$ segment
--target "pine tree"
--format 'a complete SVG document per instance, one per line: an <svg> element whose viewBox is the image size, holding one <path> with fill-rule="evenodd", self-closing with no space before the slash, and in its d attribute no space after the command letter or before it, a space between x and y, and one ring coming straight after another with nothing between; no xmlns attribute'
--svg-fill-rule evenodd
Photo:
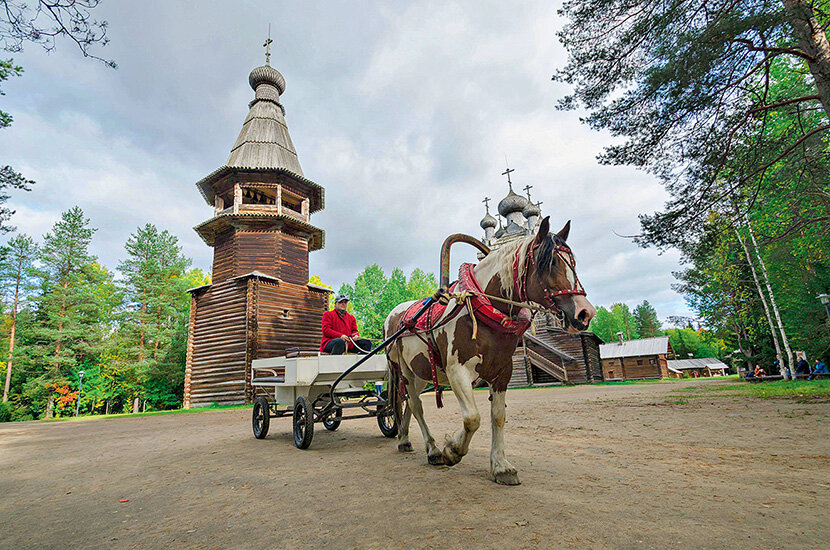
<svg viewBox="0 0 830 550"><path fill-rule="evenodd" d="M638 334L640 338L647 338L659 336L661 334L660 323L655 310L646 299L643 303L637 306L634 311L634 316Z"/></svg>
<svg viewBox="0 0 830 550"><path fill-rule="evenodd" d="M20 302L26 299L33 286L34 262L38 255L38 247L32 238L24 234L20 234L10 240L8 244L0 250L0 290L6 299L11 302L11 319L9 337L9 346L3 395L2 402L8 401L14 359L18 314Z"/></svg>
<svg viewBox="0 0 830 550"><path fill-rule="evenodd" d="M118 265L124 278L120 286L126 299L126 307L121 317L120 338L120 361L135 369L138 381L137 392L144 394L151 389L155 397L154 407L164 400L166 405L169 400L158 395L163 386L174 387L181 369L173 349L182 321L187 315L189 304L185 290L191 285L185 273L192 260L182 255L178 239L166 230L160 231L152 224L147 224L129 237L125 246L128 257Z"/></svg>
<svg viewBox="0 0 830 550"><path fill-rule="evenodd" d="M32 344L27 351L37 368L43 372L41 376L29 382L28 393L42 396L46 393L40 389L54 387L58 384L74 383L76 379L76 365L91 361L103 351L103 337L109 330L113 311L118 301L111 274L90 255L88 249L95 230L78 206L66 211L45 237L40 256L42 282L40 295L35 299L37 310Z"/></svg>

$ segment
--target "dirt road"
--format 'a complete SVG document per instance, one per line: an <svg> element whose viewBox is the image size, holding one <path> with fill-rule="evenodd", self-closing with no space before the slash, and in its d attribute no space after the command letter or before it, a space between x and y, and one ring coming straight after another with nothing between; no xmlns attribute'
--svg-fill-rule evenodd
<svg viewBox="0 0 830 550"><path fill-rule="evenodd" d="M536 547L593 548L817 548L830 546L830 403L724 397L722 392L708 392L706 397L684 398L684 390L716 381L685 381L668 384L510 390L508 394L507 450L524 483L517 487L502 487L488 480L489 426L487 392L475 392L483 420L468 456L455 467L428 467L417 428L412 437L417 453L399 454L391 441L382 437L373 419L344 422L337 433L327 433L319 424L311 448L305 452L292 447L289 418L272 420L271 434L262 442L251 435L249 410L49 423L28 422L0 425L0 547L17 549L72 546L84 548L265 548L337 547L342 548L532 548ZM447 392L444 409L436 410L433 399L425 399L428 420L437 437L460 426L456 399Z"/></svg>

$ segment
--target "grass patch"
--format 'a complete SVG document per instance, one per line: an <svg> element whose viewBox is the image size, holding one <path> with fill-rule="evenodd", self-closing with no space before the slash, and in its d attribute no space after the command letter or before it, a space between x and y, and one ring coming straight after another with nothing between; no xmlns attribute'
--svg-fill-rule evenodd
<svg viewBox="0 0 830 550"><path fill-rule="evenodd" d="M754 384L746 383L746 395L750 395L761 398L769 398L786 397L802 399L830 398L830 380L824 379L810 381L806 380L765 382Z"/></svg>
<svg viewBox="0 0 830 550"><path fill-rule="evenodd" d="M160 411L151 411L139 413L122 413L105 415L99 414L89 414L81 415L77 418L73 416L62 417L40 420L44 422L57 422L83 420L98 419L104 419L130 417L136 417L177 414L185 414L209 411L241 409L251 408L252 404L220 405L212 405L187 409L176 409Z"/></svg>
<svg viewBox="0 0 830 550"><path fill-rule="evenodd" d="M715 393L721 396L748 396L765 399L780 398L789 398L803 401L826 398L830 398L830 379L810 381L806 380L751 383L736 379L727 384L706 384L674 389L672 393L682 394L682 399L708 397Z"/></svg>

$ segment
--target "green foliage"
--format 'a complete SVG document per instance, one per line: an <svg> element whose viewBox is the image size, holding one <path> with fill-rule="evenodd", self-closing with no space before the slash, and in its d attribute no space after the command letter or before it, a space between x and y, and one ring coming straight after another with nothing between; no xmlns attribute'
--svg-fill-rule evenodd
<svg viewBox="0 0 830 550"><path fill-rule="evenodd" d="M669 329L665 331L669 338L670 343L677 359L686 359L691 357L700 358L707 358L711 357L724 358L726 351L726 347L723 342L718 340L710 333L704 330L697 330L689 328L683 328L679 329Z"/></svg>
<svg viewBox="0 0 830 550"><path fill-rule="evenodd" d="M424 298L433 294L437 288L437 280L433 274L428 274L418 269L413 270L408 280L399 268L394 269L388 278L380 267L375 264L366 267L356 278L353 285L343 284L338 292L350 297L349 311L356 317L361 336L379 341L383 335L383 322L392 309L403 302Z"/></svg>
<svg viewBox="0 0 830 550"><path fill-rule="evenodd" d="M0 232L7 232L15 229L7 224L14 211L4 205L9 198L8 189L17 189L29 191L34 181L26 179L23 175L17 172L10 166L0 166ZM12 59L0 60L0 84L12 76L20 76L22 73L22 67L14 65ZM0 129L10 126L13 120L9 113L0 110ZM0 87L0 96L5 95Z"/></svg>
<svg viewBox="0 0 830 550"><path fill-rule="evenodd" d="M192 286L199 286L202 281L192 281L185 272L191 261L183 256L177 238L165 230L159 231L153 224L146 224L131 235L125 246L127 258L119 264L119 271L125 276L120 286L127 302L120 315L119 329L112 340L118 349L112 353L112 358L124 370L132 370L135 386L129 389L130 397L145 397L153 408L170 407L181 398L181 391L178 381L182 378L183 350L186 335L190 301L186 290Z"/></svg>
<svg viewBox="0 0 830 550"><path fill-rule="evenodd" d="M647 338L661 336L661 325L654 308L650 305L648 301L644 299L643 303L637 306L634 311L634 315L636 330L640 338Z"/></svg>
<svg viewBox="0 0 830 550"><path fill-rule="evenodd" d="M589 330L595 334L605 342L610 342L617 341L617 332L622 332L624 339L629 340L640 338L635 317L627 305L623 303L616 303L611 306L610 311L601 305L597 310L597 313L590 323Z"/></svg>
<svg viewBox="0 0 830 550"><path fill-rule="evenodd" d="M8 422L12 420L12 407L6 402L0 402L0 422Z"/></svg>

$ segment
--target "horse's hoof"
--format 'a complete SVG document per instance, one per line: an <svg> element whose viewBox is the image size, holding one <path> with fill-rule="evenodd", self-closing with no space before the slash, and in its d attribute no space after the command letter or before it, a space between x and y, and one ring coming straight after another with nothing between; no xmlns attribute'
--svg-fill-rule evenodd
<svg viewBox="0 0 830 550"><path fill-rule="evenodd" d="M462 458L462 456L450 447L445 447L442 454L444 462L447 466L452 466L460 462Z"/></svg>
<svg viewBox="0 0 830 550"><path fill-rule="evenodd" d="M445 465L444 455L440 454L435 454L437 455L428 455L428 462L429 464L434 466Z"/></svg>
<svg viewBox="0 0 830 550"><path fill-rule="evenodd" d="M401 452L413 452L413 448L411 442L405 442L407 443L402 443L397 446L398 451Z"/></svg>
<svg viewBox="0 0 830 550"><path fill-rule="evenodd" d="M515 470L507 470L499 472L493 474L494 480L498 484L511 486L520 485L521 483Z"/></svg>

